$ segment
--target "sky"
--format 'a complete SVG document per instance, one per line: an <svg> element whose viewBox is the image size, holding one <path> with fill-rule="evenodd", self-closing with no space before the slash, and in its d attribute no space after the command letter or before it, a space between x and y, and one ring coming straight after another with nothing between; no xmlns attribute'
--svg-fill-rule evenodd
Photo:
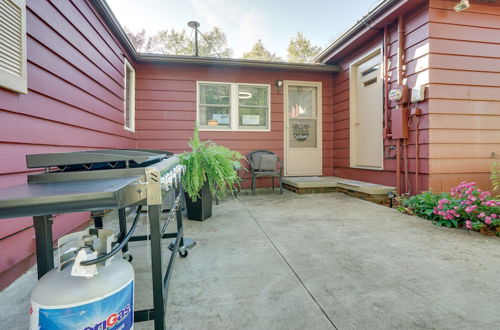
<svg viewBox="0 0 500 330"><path fill-rule="evenodd" d="M353 25L380 1L376 0L223 0L106 0L121 24L135 32L145 29L151 35L158 31L173 28L177 30L185 29L191 35L191 29L187 25L187 21L194 20L200 22L200 32L207 32L215 26L220 27L227 37L229 47L233 49L233 57L239 58L245 52L249 51L257 39L261 39L265 47L281 57L286 58L286 49L291 38L299 31L315 45L325 48L343 32Z"/></svg>

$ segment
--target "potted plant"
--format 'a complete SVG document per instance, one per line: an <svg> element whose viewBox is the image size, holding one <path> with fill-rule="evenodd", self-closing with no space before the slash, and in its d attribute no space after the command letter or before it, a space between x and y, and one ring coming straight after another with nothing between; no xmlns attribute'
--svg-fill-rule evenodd
<svg viewBox="0 0 500 330"><path fill-rule="evenodd" d="M228 191L232 191L235 186L239 184L240 180L235 169L235 163L244 157L240 153L208 141L200 141L197 124L193 136L189 143L191 150L180 155L181 164L186 166L186 172L182 179L182 182L185 193L188 219L201 221L211 217L213 196L223 199L226 195Z"/></svg>

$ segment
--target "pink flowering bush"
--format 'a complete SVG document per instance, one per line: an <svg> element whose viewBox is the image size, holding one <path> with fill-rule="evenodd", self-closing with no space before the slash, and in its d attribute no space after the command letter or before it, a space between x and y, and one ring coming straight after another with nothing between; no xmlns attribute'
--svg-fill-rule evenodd
<svg viewBox="0 0 500 330"><path fill-rule="evenodd" d="M440 199L432 212L439 217L438 221L438 225L444 225L450 227L462 227L469 229L480 230L484 228L494 232L496 227L500 227L500 201L492 199L490 191L483 191L477 187L476 182L462 182L456 187L451 189L449 198L444 198Z"/></svg>

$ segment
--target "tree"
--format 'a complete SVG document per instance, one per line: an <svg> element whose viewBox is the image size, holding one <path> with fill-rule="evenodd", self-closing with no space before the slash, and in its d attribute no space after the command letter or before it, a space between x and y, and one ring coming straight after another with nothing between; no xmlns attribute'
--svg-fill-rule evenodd
<svg viewBox="0 0 500 330"><path fill-rule="evenodd" d="M258 39L250 51L243 54L242 58L245 59L249 59L265 61L282 61L282 59L274 53L273 53L265 48L261 40L259 39Z"/></svg>
<svg viewBox="0 0 500 330"><path fill-rule="evenodd" d="M124 29L130 41L138 53L139 52L143 52L141 53L153 51L152 50L152 38L148 36L145 29L143 29L139 32L135 33L130 30L126 27L124 27Z"/></svg>
<svg viewBox="0 0 500 330"><path fill-rule="evenodd" d="M173 28L170 30L167 29L162 31L157 32L151 39L153 44L151 45L153 52L174 55L192 55L192 48L191 41L187 35L186 30L177 31Z"/></svg>
<svg viewBox="0 0 500 330"><path fill-rule="evenodd" d="M190 37L184 29L178 31L174 29L158 31L155 35L149 37L144 29L140 32L134 33L125 27L125 31L132 44L138 52L142 53L146 52L167 54L172 55L194 55L194 38L192 33ZM199 56L212 57L230 57L233 53L232 49L227 46L227 40L226 36L219 27L215 26L211 31L198 35L198 52Z"/></svg>
<svg viewBox="0 0 500 330"><path fill-rule="evenodd" d="M287 49L288 54L287 56L288 62L303 63L308 63L312 62L315 56L320 52L321 48L317 46L312 45L309 39L305 38L301 32L297 32L296 36L290 40L289 45Z"/></svg>
<svg viewBox="0 0 500 330"><path fill-rule="evenodd" d="M210 57L217 57L228 58L232 56L233 52L227 45L227 39L225 34L220 28L215 26L212 30L208 32L198 36L199 48L198 46L199 56ZM191 53L189 54L194 54L194 40L191 40Z"/></svg>

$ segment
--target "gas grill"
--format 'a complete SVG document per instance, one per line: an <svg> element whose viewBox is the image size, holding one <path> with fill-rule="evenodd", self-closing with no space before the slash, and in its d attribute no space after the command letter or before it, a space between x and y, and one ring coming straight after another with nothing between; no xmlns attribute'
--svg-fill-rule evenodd
<svg viewBox="0 0 500 330"><path fill-rule="evenodd" d="M27 184L0 189L0 218L11 218L27 216L33 216L36 238L36 250L39 279L54 267L52 228L52 215L71 212L90 211L96 228L102 228L103 210L118 209L120 233L114 254L120 250L131 260L128 250L128 242L137 241L149 241L151 248L151 265L154 308L134 312L134 322L154 320L155 329L164 329L164 318L169 284L176 254L187 256L187 250L192 244L184 241L181 209L182 191L180 181L183 170L178 158L170 152L142 149L114 149L79 152L27 155L27 168L45 168L45 173L29 175ZM132 236L132 231L127 233L126 208L136 206L136 221L142 206L146 206L149 219L149 235ZM165 274L162 271L162 239L175 239L171 245L172 253ZM167 197L173 195L174 199L165 221L161 222L163 204ZM167 225L175 219L178 232L166 233ZM136 228L134 223L131 230Z"/></svg>

